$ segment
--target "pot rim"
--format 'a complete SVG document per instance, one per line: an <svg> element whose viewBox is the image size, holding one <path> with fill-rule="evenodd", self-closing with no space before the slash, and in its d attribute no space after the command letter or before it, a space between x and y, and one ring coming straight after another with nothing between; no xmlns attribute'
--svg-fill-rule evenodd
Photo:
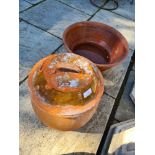
<svg viewBox="0 0 155 155"><path fill-rule="evenodd" d="M113 63L103 64L99 64L92 62L94 64L98 66L99 67L112 67L119 64L127 57L129 49L127 40L126 39L119 31L114 28L110 26L100 22L90 21L83 21L81 22L77 22L73 24L72 24L66 28L63 34L63 39L64 45L67 51L71 53L75 53L68 47L68 45L66 41L66 37L68 33L70 30L71 29L77 26L81 26L86 25L90 26L94 25L99 26L104 28L108 28L106 29L110 31L108 32L111 32L118 36L123 43L124 45L124 54L123 58L122 56L120 60Z"/></svg>
<svg viewBox="0 0 155 155"><path fill-rule="evenodd" d="M80 114L92 109L93 108L98 105L101 98L103 94L104 90L104 80L102 75L99 69L98 69L97 73L100 80L98 81L100 82L97 87L97 91L95 97L89 101L84 105L67 105L63 106L59 105L51 105L43 101L41 101L41 98L36 94L36 90L34 89L33 82L33 77L36 71L46 59L50 58L53 55L49 55L39 61L34 65L29 73L28 79L28 83L29 91L31 95L31 100L33 105L34 104L41 110L47 112L51 115L55 115L62 116L62 115L66 117L75 117ZM92 63L91 61L86 58L90 63Z"/></svg>

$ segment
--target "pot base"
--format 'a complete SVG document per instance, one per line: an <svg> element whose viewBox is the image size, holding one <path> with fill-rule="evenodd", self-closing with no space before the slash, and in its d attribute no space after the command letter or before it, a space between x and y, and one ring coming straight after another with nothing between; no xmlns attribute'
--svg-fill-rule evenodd
<svg viewBox="0 0 155 155"><path fill-rule="evenodd" d="M106 64L110 63L110 56L108 51L102 46L96 45L98 44L91 43L87 42L89 43L78 44L78 45L74 47L73 52L76 54L83 56L87 58L93 62L97 64Z"/></svg>

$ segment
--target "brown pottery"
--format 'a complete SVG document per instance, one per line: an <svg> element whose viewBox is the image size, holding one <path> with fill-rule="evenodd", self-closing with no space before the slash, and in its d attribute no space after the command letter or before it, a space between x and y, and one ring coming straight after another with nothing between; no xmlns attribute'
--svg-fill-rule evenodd
<svg viewBox="0 0 155 155"><path fill-rule="evenodd" d="M97 65L101 71L104 71L118 64L127 56L128 50L128 44L126 40L122 35L122 34L113 28L109 26L102 23L86 21L82 22L80 22L70 25L64 32L63 37L64 45L68 52L72 52L80 55L85 57L89 59Z"/></svg>
<svg viewBox="0 0 155 155"><path fill-rule="evenodd" d="M101 73L99 69L89 60L81 56L71 53L65 53L61 54L54 54L46 57L37 62L31 70L29 74L28 80L28 84L31 96L32 105L35 112L39 119L46 125L52 128L55 128L61 130L74 130L79 128L86 124L91 118L95 112L104 91L104 81Z"/></svg>

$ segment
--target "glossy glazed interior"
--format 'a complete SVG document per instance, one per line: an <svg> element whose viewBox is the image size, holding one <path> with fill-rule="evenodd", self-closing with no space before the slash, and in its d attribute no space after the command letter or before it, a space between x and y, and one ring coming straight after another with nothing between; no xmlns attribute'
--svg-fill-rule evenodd
<svg viewBox="0 0 155 155"><path fill-rule="evenodd" d="M101 23L95 22L80 22L72 25L68 27L65 31L63 35L63 38L64 44L68 52L72 52L83 56L89 59L97 65L101 70L105 70L121 62L126 56L128 52L128 45L126 39L116 30L111 27Z"/></svg>

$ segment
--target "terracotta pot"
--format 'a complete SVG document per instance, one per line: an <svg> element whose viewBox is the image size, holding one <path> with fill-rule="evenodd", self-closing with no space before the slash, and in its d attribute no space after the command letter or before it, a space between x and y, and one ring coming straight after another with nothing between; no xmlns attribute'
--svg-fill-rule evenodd
<svg viewBox="0 0 155 155"><path fill-rule="evenodd" d="M37 62L31 70L29 74L28 80L28 84L31 96L32 105L35 112L39 119L46 125L52 128L55 128L61 130L74 130L81 127L87 123L91 118L95 112L100 100L102 95L104 91L104 81L101 73L97 67L93 63L87 59L75 54L68 53L62 54L57 55L55 54L48 56ZM59 93L65 93L72 92L70 93L82 92L85 86L91 84L92 78L96 77L97 81L95 84L95 89L91 99L87 99L86 102L79 105L78 104L74 105L74 103L70 104L64 101L62 97L60 96L59 100L54 101L50 105L48 98L44 98L44 96L40 93L39 89L42 89L41 85L36 85L39 80L36 79L41 75L44 75L44 80L46 80L46 83L43 82L45 85L43 93L47 93L51 89ZM73 60L81 60L91 65L92 72L91 76L87 75L84 68L81 73L81 68L77 65L68 62L62 61L62 59L54 64L54 69L50 64L54 63L54 58L57 57L59 58L60 55L73 55L77 57ZM85 85L84 87L82 83L78 86L72 86L72 88L63 83L63 85L61 88L59 81L56 81L60 75L63 77L67 74L73 78L79 78L80 82L84 80L88 79ZM59 102L63 101L60 105Z"/></svg>
<svg viewBox="0 0 155 155"><path fill-rule="evenodd" d="M64 45L68 52L72 52L80 55L85 57L89 59L97 65L101 71L104 71L118 64L127 56L128 52L128 44L126 40L122 35L122 34L113 28L109 26L102 23L86 21L84 22L79 22L69 26L64 32L63 37Z"/></svg>

